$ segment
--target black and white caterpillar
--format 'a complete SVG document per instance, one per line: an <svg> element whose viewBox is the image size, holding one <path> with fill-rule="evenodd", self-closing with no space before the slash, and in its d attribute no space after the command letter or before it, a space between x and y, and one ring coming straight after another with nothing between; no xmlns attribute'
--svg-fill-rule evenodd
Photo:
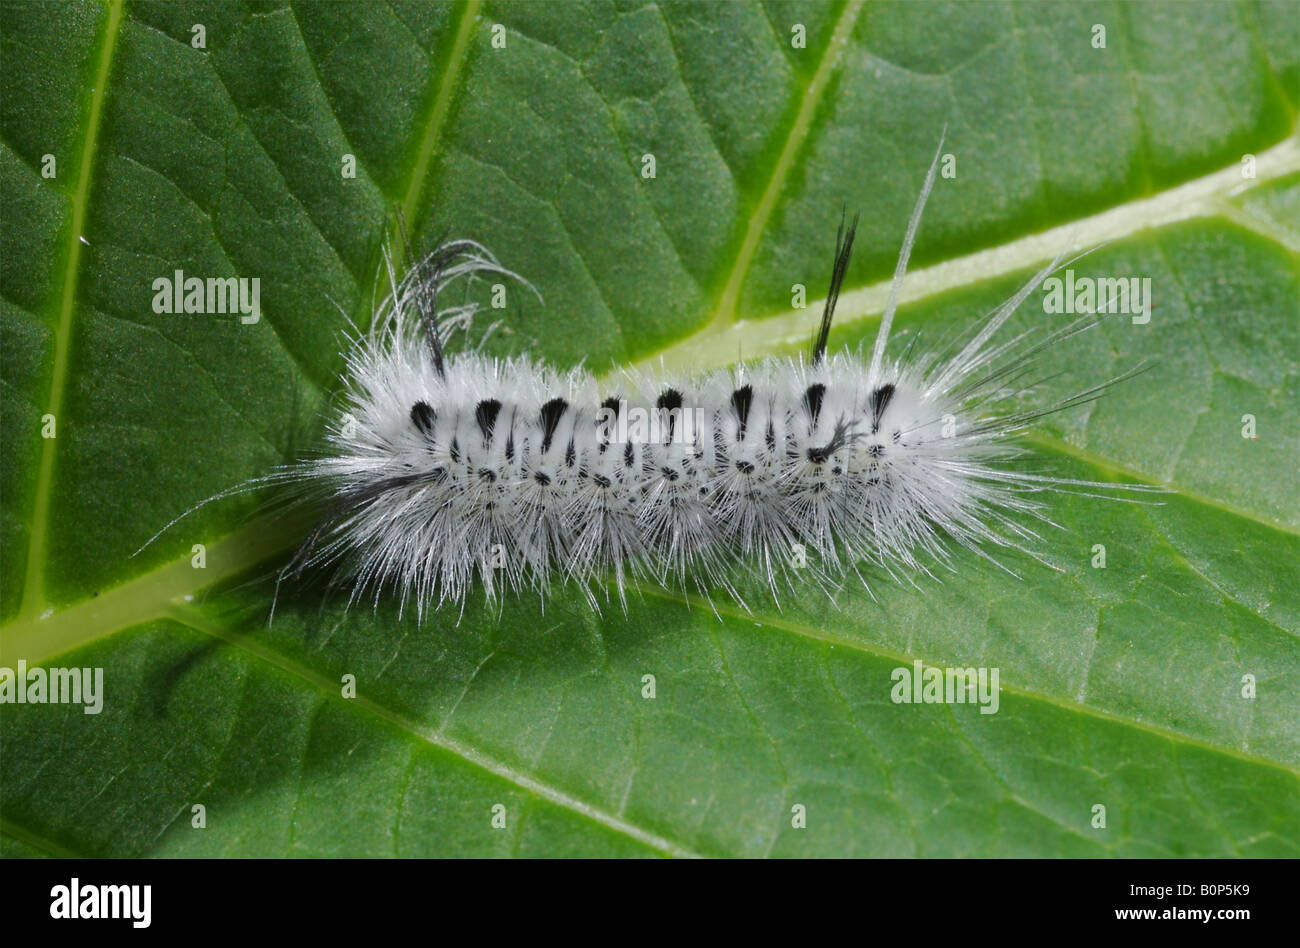
<svg viewBox="0 0 1300 948"><path fill-rule="evenodd" d="M850 259L857 220L839 229L829 291L810 357L770 358L682 377L628 370L599 380L581 367L561 371L526 356L506 360L444 351L447 327L467 324L472 304L438 310L439 293L459 277L512 276L481 244L463 239L444 244L397 278L390 263L390 292L347 356L342 402L329 427L329 451L260 480L292 483L325 503L324 513L282 575L330 564L350 586L352 599L389 588L420 613L450 603L462 608L477 580L489 601L531 590L545 599L557 583L574 582L595 608L639 582L703 592L722 589L744 605L736 577L755 570L778 603L782 589L813 582L831 594L851 574L870 587L864 568L902 581L948 561L954 543L992 559L986 548L1015 548L1037 558L1033 521L1046 521L1039 495L1046 491L1089 491L1115 487L1020 470L1014 437L1042 415L1094 399L1120 376L1036 409L1007 408L1038 353L1096 324L1087 316L1038 339L992 340L1014 310L1062 261L1054 259L999 308L981 319L948 357L886 354L898 293L940 155L936 152L907 230L871 357L826 350L834 309Z"/></svg>

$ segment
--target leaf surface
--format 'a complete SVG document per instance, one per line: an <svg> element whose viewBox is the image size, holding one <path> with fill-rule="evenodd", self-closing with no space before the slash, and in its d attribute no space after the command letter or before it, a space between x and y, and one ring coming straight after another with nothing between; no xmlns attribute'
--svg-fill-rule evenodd
<svg viewBox="0 0 1300 948"><path fill-rule="evenodd" d="M9 855L833 855L1294 856L1300 847L1300 471L1298 31L1295 3L1004 4L134 3L5 4L0 66L0 360L0 661L104 668L104 712L65 705L0 706L0 844ZM1150 358L1152 368L1088 407L1044 419L1026 441L1052 470L1077 477L1169 485L1163 507L1059 496L1042 547L1056 570L1020 556L998 567L968 555L911 588L878 576L828 602L812 592L717 609L658 588L596 616L573 594L415 623L386 601L349 612L311 588L283 592L269 628L270 573L303 531L247 496L204 507L135 557L151 534L194 503L310 450L341 366L341 332L370 315L384 228L396 205L427 243L449 230L481 239L543 293L545 306L515 290L492 347L594 368L651 359L703 368L805 346L820 308L841 206L864 212L833 342L870 347L910 207L944 125L957 176L940 180L926 213L895 332L923 349L967 328L1068 242L1106 244L1074 265L1077 277L1149 277L1155 306L1146 325L1115 316L1048 356L1049 391L1079 391ZM154 313L153 280L176 272L260 278L262 319ZM913 664L999 669L1000 707L893 704L891 673ZM1007 332L1060 323L1032 294ZM810 306L792 311L792 284L806 285Z"/></svg>

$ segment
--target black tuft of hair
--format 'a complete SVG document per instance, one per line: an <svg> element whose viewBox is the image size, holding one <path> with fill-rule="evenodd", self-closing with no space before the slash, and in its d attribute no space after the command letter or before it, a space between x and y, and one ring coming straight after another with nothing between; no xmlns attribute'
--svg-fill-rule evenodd
<svg viewBox="0 0 1300 948"><path fill-rule="evenodd" d="M818 333L814 341L811 356L812 365L818 365L825 355L835 308L848 267L851 256L853 243L860 216L856 213L846 231L845 222L846 211L842 211L841 221L837 232L835 257L830 285Z"/></svg>

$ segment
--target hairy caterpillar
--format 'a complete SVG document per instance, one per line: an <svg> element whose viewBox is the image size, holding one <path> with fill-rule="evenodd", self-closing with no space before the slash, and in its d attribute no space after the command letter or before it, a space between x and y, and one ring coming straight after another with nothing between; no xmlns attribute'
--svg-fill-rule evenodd
<svg viewBox="0 0 1300 948"><path fill-rule="evenodd" d="M455 279L486 274L514 277L482 245L465 239L445 243L397 277L390 261L390 292L347 356L342 404L329 426L329 452L257 481L289 483L325 503L324 513L280 576L330 564L351 584L351 600L390 587L419 613L450 603L462 608L476 580L490 602L507 592L534 591L545 599L556 583L574 582L595 609L614 592L625 609L628 584L650 582L708 594L718 588L745 604L733 580L735 567L756 569L778 605L781 588L810 581L831 593L850 573L865 583L864 563L897 580L947 561L953 543L992 559L985 547L1015 549L1037 558L1025 519L1046 520L1038 495L1045 491L1116 490L1116 486L1018 471L1014 436L1042 415L1089 401L1132 371L1037 409L1003 409L1039 353L1097 323L1086 316L1033 341L1024 336L994 344L994 335L1031 291L1063 262L1055 258L977 325L953 355L887 356L886 349L901 284L942 150L941 140L912 213L872 354L826 351L835 305L850 260L857 219L838 231L830 288L809 358L770 358L682 378L626 370L599 381L582 368L560 371L526 356L506 360L443 351L448 328L468 325L473 305L438 309L439 294Z"/></svg>

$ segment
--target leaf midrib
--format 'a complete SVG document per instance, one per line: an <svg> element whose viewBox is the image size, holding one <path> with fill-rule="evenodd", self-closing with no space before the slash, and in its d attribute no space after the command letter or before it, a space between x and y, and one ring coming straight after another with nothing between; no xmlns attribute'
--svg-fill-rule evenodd
<svg viewBox="0 0 1300 948"><path fill-rule="evenodd" d="M438 89L412 169L401 205L405 219L414 223L419 219L420 198L425 189L430 166L445 127L470 38L476 28L478 13L482 0L467 0L462 10L446 66L438 85Z"/></svg>
<svg viewBox="0 0 1300 948"><path fill-rule="evenodd" d="M47 412L53 416L57 434L67 378L76 295L79 284L82 238L92 181L95 153L108 77L111 69L123 8L123 0L111 0L104 25L104 38L99 54L78 167L77 185L73 195L67 258L64 266L59 313L54 335L54 358L47 401ZM19 616L35 617L43 608L45 552L57 441L56 437L43 439L39 463Z"/></svg>
<svg viewBox="0 0 1300 948"><path fill-rule="evenodd" d="M804 92L794 119L787 132L779 155L758 202L750 218L709 328L716 329L734 323L741 290L769 218L814 116L841 52L846 47L864 0L849 0L842 11L811 80Z"/></svg>
<svg viewBox="0 0 1300 948"><path fill-rule="evenodd" d="M1295 254L1297 249L1265 221L1227 206L1224 200L1300 170L1300 139L1294 134L1256 156L1257 178L1243 182L1238 163L1143 198L1120 204L1090 216L909 272L900 291L899 306L909 305L981 282L1033 270L1067 247L1094 247L1184 220L1223 217ZM824 300L809 300L805 308L724 323L715 320L696 333L636 361L633 366L644 369L662 365L670 369L729 364L741 353L746 359L805 345L810 338L815 316ZM841 293L834 317L837 330L866 320L882 312L889 292L890 280L886 279Z"/></svg>

